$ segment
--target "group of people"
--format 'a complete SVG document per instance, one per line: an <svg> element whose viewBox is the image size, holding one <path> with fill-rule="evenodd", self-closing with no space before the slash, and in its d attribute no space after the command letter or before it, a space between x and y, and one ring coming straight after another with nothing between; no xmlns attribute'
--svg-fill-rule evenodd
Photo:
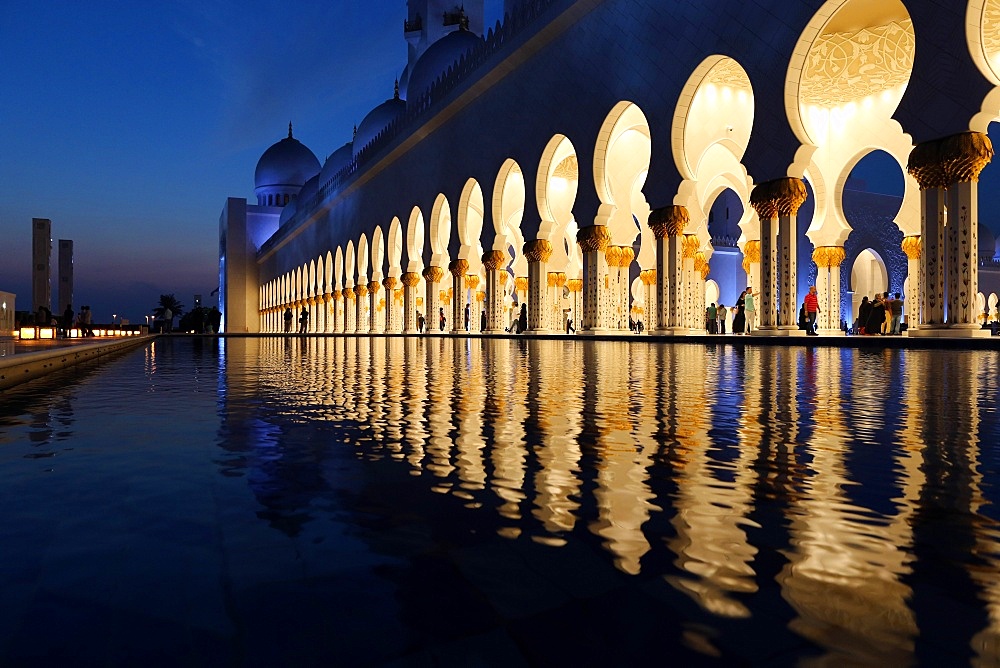
<svg viewBox="0 0 1000 668"><path fill-rule="evenodd" d="M872 300L865 296L860 304L858 316L853 328L856 333L862 335L901 335L901 323L903 312L903 300L898 292L893 295L888 292L883 293L876 293Z"/></svg>
<svg viewBox="0 0 1000 668"><path fill-rule="evenodd" d="M730 309L720 302L716 305L713 301L707 308L705 316L706 320L705 329L710 334L726 334L727 323L731 310L732 314L732 333L739 335L751 333L755 323L756 306L755 301L755 293L751 287L747 287L740 294L734 306Z"/></svg>
<svg viewBox="0 0 1000 668"><path fill-rule="evenodd" d="M89 305L82 306L78 315L69 303L60 318L55 317L47 306L40 306L34 317L35 324L41 326L50 326L57 327L61 336L68 337L71 329L78 328L80 337L90 337L95 335L92 326L92 315Z"/></svg>

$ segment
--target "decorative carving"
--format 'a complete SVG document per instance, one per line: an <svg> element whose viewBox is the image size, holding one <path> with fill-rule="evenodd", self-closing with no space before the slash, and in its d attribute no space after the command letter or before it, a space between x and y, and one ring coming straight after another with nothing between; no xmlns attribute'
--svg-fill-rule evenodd
<svg viewBox="0 0 1000 668"><path fill-rule="evenodd" d="M907 84L912 70L915 40L912 22L907 19L880 26L867 27L855 32L829 33L820 35L813 44L803 71L800 87L800 96L807 102L831 107L859 100Z"/></svg>
<svg viewBox="0 0 1000 668"><path fill-rule="evenodd" d="M368 289L371 294L375 294L378 293L382 286L378 281L371 281L368 285Z"/></svg>
<svg viewBox="0 0 1000 668"><path fill-rule="evenodd" d="M689 259L693 258L700 247L700 241L697 235L684 235L682 243L682 254L684 259Z"/></svg>
<svg viewBox="0 0 1000 668"><path fill-rule="evenodd" d="M528 277L516 277L515 280L515 288L517 292L527 292L528 288Z"/></svg>
<svg viewBox="0 0 1000 668"><path fill-rule="evenodd" d="M775 218L778 214L777 203L773 196L771 182L766 182L756 185L751 192L750 199L750 204L761 220L769 220Z"/></svg>
<svg viewBox="0 0 1000 668"><path fill-rule="evenodd" d="M469 268L469 262L464 259L450 261L449 268L449 272L456 277L461 277L465 275Z"/></svg>
<svg viewBox="0 0 1000 668"><path fill-rule="evenodd" d="M465 275L464 283L466 288L472 290L476 289L480 281L480 276L476 274Z"/></svg>
<svg viewBox="0 0 1000 668"><path fill-rule="evenodd" d="M556 275L556 286L561 288L565 286L567 281L567 275L563 272L558 272Z"/></svg>
<svg viewBox="0 0 1000 668"><path fill-rule="evenodd" d="M499 274L500 285L505 286L507 281L509 280L510 274L506 271L501 271Z"/></svg>
<svg viewBox="0 0 1000 668"><path fill-rule="evenodd" d="M429 266L423 272L423 276L426 281L433 283L439 282L444 275L444 271L441 267L435 266Z"/></svg>
<svg viewBox="0 0 1000 668"><path fill-rule="evenodd" d="M640 279L644 285L650 286L654 286L656 283L656 269L651 269L649 270L644 270L640 272Z"/></svg>
<svg viewBox="0 0 1000 668"><path fill-rule="evenodd" d="M700 251L694 252L694 267L695 271L701 274L703 280L706 279L710 272L709 264L705 257L704 253Z"/></svg>
<svg viewBox="0 0 1000 668"><path fill-rule="evenodd" d="M685 206L672 205L651 211L648 220L648 225L653 232L655 237L660 239L670 236L678 236L682 234L690 220L689 214Z"/></svg>
<svg viewBox="0 0 1000 668"><path fill-rule="evenodd" d="M344 289L343 294L344 297L350 300L355 300L355 291L349 287Z"/></svg>
<svg viewBox="0 0 1000 668"><path fill-rule="evenodd" d="M983 10L981 28L981 34L983 50L988 60L995 64L998 55L1000 55L1000 0L987 0Z"/></svg>
<svg viewBox="0 0 1000 668"><path fill-rule="evenodd" d="M992 159L994 152L991 141L986 134L977 132L965 132L947 137L941 140L941 156L948 179L949 184L963 182L978 182L981 171Z"/></svg>
<svg viewBox="0 0 1000 668"><path fill-rule="evenodd" d="M486 293L483 291L477 291L476 294L476 301L480 303L484 302L486 298Z"/></svg>
<svg viewBox="0 0 1000 668"><path fill-rule="evenodd" d="M413 272L407 272L402 275L401 280L404 286L409 287L416 287L419 283L420 277L417 273Z"/></svg>
<svg viewBox="0 0 1000 668"><path fill-rule="evenodd" d="M595 226L584 227L579 230L577 234L577 241L584 252L597 252L602 251L607 247L611 240L611 236L606 226L600 225L593 225Z"/></svg>
<svg viewBox="0 0 1000 668"><path fill-rule="evenodd" d="M557 276L556 272L549 272L547 275L547 284L549 288L554 288L556 285Z"/></svg>
<svg viewBox="0 0 1000 668"><path fill-rule="evenodd" d="M622 268L629 267L635 257L634 249L630 246L621 246L621 253L618 266Z"/></svg>
<svg viewBox="0 0 1000 668"><path fill-rule="evenodd" d="M535 239L525 243L523 248L526 259L530 262L547 262L551 257L553 250L551 243L547 240L543 239Z"/></svg>
<svg viewBox="0 0 1000 668"><path fill-rule="evenodd" d="M388 277L383 279L382 283L384 287L388 290L393 290L397 284L397 279L394 277Z"/></svg>
<svg viewBox="0 0 1000 668"><path fill-rule="evenodd" d="M365 284L360 284L354 287L354 291L358 298L365 298L368 294L368 289Z"/></svg>
<svg viewBox="0 0 1000 668"><path fill-rule="evenodd" d="M503 251L493 250L484 254L482 258L482 262L487 269L493 271L500 269L506 264L507 256Z"/></svg>
<svg viewBox="0 0 1000 668"><path fill-rule="evenodd" d="M583 283L582 279L568 279L566 285L569 290L574 293L582 291L583 287Z"/></svg>
<svg viewBox="0 0 1000 668"><path fill-rule="evenodd" d="M918 235L904 237L901 246L903 251L909 260L919 260L921 256L921 237Z"/></svg>
<svg viewBox="0 0 1000 668"><path fill-rule="evenodd" d="M610 267L617 267L620 265L621 255L621 246L608 246L605 250L605 256L607 263Z"/></svg>
<svg viewBox="0 0 1000 668"><path fill-rule="evenodd" d="M333 296L334 300L339 300L343 297L343 293L342 291L338 289L333 292Z"/></svg>

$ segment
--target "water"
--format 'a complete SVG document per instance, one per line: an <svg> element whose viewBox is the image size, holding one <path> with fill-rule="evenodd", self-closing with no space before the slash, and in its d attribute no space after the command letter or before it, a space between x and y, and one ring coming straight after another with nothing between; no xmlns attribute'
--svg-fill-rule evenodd
<svg viewBox="0 0 1000 668"><path fill-rule="evenodd" d="M998 353L574 341L275 337L158 340L147 348L0 395L0 665L645 665L652 660L686 665L995 664L1000 662L1000 565Z"/></svg>

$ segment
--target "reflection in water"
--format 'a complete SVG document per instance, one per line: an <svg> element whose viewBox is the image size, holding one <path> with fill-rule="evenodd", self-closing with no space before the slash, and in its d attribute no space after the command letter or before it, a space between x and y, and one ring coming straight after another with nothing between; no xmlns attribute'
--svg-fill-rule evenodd
<svg viewBox="0 0 1000 668"><path fill-rule="evenodd" d="M228 475L245 475L264 509L259 515L292 536L312 519L312 505L328 483L323 463L329 447L347 447L374 466L403 467L429 490L476 514L478 524L510 540L525 538L552 548L598 541L619 572L651 576L695 603L706 618L746 623L760 633L776 633L775 624L823 649L828 661L906 663L918 656L934 656L938 646L965 647L969 660L986 666L1000 659L1000 534L995 520L997 458L991 449L1000 439L996 408L997 354L677 344L670 346L608 341L474 340L447 337L273 338L230 339L225 345L225 378L220 387L224 423L222 471ZM714 652L707 635L697 641L704 651ZM150 374L160 363L150 356Z"/></svg>

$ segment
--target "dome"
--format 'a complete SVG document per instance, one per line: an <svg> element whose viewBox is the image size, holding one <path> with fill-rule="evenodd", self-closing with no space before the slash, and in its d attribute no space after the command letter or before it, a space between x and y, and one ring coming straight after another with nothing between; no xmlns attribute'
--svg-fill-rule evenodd
<svg viewBox="0 0 1000 668"><path fill-rule="evenodd" d="M406 99L411 102L417 102L427 91L431 84L451 66L455 64L463 55L483 44L483 39L471 31L460 29L445 36L430 46L416 62L409 77Z"/></svg>
<svg viewBox="0 0 1000 668"><path fill-rule="evenodd" d="M397 96L379 105L366 115L357 129L353 143L353 152L355 156L366 146L383 130L406 110L406 103L398 97L398 92Z"/></svg>
<svg viewBox="0 0 1000 668"><path fill-rule="evenodd" d="M297 206L295 201L291 201L282 208L279 220L279 227L284 226L286 222L293 217L297 210Z"/></svg>
<svg viewBox="0 0 1000 668"><path fill-rule="evenodd" d="M300 142L292 137L292 129L289 123L289 136L269 147L259 159L255 172L255 188L284 187L300 188L312 176L320 172L320 164L313 152Z"/></svg>
<svg viewBox="0 0 1000 668"><path fill-rule="evenodd" d="M301 189L298 194L297 200L304 205L307 203L318 193L319 187L318 183L319 179L319 174L317 174L308 179Z"/></svg>
<svg viewBox="0 0 1000 668"><path fill-rule="evenodd" d="M407 64L400 75L398 81L398 87L401 93L401 97L405 100L405 95L407 91L409 80L409 64Z"/></svg>
<svg viewBox="0 0 1000 668"><path fill-rule="evenodd" d="M328 156L322 168L320 175L319 182L321 186L329 182L340 170L349 165L353 157L353 146L352 142L348 142Z"/></svg>

